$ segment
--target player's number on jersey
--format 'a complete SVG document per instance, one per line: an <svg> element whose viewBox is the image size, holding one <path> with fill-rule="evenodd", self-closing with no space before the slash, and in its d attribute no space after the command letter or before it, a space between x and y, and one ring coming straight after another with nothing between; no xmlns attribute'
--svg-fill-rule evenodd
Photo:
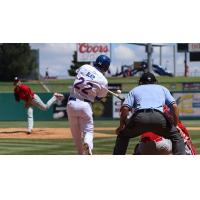
<svg viewBox="0 0 200 200"><path fill-rule="evenodd" d="M89 82L88 82L85 84L89 86L86 88L81 89L80 86L82 84L86 81L85 80L83 77L81 77L77 80L80 80L73 86L77 89L80 90L80 88L83 93L88 95L88 90L91 90L93 88L93 84Z"/></svg>

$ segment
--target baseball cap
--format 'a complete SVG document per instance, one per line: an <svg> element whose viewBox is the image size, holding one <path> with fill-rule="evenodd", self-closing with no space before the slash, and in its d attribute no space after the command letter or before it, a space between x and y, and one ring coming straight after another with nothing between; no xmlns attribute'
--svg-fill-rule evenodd
<svg viewBox="0 0 200 200"><path fill-rule="evenodd" d="M20 81L18 77L15 77L14 80L13 85L15 85Z"/></svg>

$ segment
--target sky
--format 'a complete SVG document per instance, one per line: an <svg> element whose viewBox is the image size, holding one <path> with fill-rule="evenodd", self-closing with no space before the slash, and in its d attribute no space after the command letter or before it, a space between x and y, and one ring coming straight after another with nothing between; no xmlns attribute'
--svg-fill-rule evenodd
<svg viewBox="0 0 200 200"><path fill-rule="evenodd" d="M44 75L47 68L50 76L56 76L59 78L68 78L68 74L67 70L70 69L72 58L73 53L76 49L76 43L31 43L31 49L39 49L40 57L40 74ZM117 68L119 72L121 65L131 65L135 61L140 61L145 60L147 56L145 52L145 47L141 46L124 43L111 43L111 63L110 70L113 75L117 70ZM167 68L167 70L173 73L175 71L177 76L181 76L184 75L184 54L176 51L175 56L176 64L174 69L174 55L173 51L174 45L176 49L176 43L163 43L161 44L166 45L162 47L162 66ZM199 71L200 62L189 62L189 56L188 58L189 73L191 76L200 75L200 69ZM153 56L152 56L154 64L160 64L160 47L154 47L153 52Z"/></svg>

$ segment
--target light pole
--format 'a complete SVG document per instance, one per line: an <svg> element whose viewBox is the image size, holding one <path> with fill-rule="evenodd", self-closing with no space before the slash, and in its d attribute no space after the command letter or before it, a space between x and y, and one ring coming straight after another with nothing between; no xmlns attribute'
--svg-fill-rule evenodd
<svg viewBox="0 0 200 200"><path fill-rule="evenodd" d="M185 69L184 72L184 76L187 77L188 68L187 63L187 51L185 51L184 54L185 54L184 65Z"/></svg>
<svg viewBox="0 0 200 200"><path fill-rule="evenodd" d="M147 43L146 50L147 56L147 60L148 66L147 71L152 73L153 72L152 65L152 58L153 48L151 43Z"/></svg>
<svg viewBox="0 0 200 200"><path fill-rule="evenodd" d="M176 76L176 49L174 44L173 47L173 55L174 69L174 76Z"/></svg>
<svg viewBox="0 0 200 200"><path fill-rule="evenodd" d="M160 66L162 66L162 46L160 46Z"/></svg>

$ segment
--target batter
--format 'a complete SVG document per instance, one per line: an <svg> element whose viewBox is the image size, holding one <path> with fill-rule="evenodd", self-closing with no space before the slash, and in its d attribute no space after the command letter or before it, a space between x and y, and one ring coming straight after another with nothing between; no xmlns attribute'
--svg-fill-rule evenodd
<svg viewBox="0 0 200 200"><path fill-rule="evenodd" d="M96 60L93 66L87 64L80 67L77 71L77 75L72 88L70 94L69 100L67 106L67 112L71 131L74 141L78 154L91 155L93 147L93 131L94 127L93 120L92 104L95 100L99 100L104 97L106 97L107 93L108 82L104 75L105 72L109 69L110 63L110 58L104 55L100 55Z"/></svg>

